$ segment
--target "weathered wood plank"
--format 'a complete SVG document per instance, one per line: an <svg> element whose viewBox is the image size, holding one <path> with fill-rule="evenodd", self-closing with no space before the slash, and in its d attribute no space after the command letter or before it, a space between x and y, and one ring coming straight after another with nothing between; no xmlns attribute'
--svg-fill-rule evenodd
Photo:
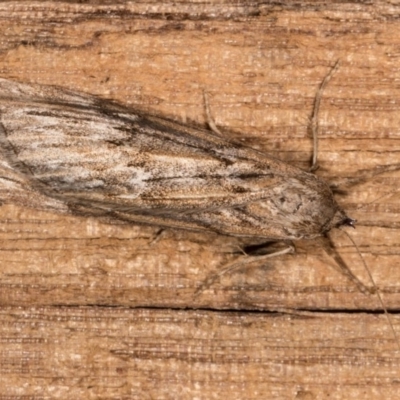
<svg viewBox="0 0 400 400"><path fill-rule="evenodd" d="M6 204L0 207L0 292L2 340L0 370L1 396L42 395L58 398L68 393L82 397L177 398L323 398L330 394L332 398L395 398L399 367L391 332L383 315L373 313L381 308L376 297L364 295L335 268L335 263L313 242L296 243L297 254L270 260L267 264L225 276L195 299L194 291L207 277L240 254L235 239L189 232L165 231L160 235L157 227L106 225L92 219L63 216ZM25 82L51 84L91 93L182 121L205 123L202 89L209 91L213 116L226 135L307 169L313 147L306 127L317 89L332 64L339 58L341 65L323 95L320 116L320 169L316 172L330 181L359 175L360 171L399 162L400 136L400 69L398 5L386 3L284 2L280 5L218 2L206 3L188 0L180 2L141 2L109 4L105 2L1 2L0 7L0 76ZM388 308L396 313L400 305L399 200L399 171L384 174L338 195L338 200L359 224L351 234L372 273ZM342 232L332 234L336 247L356 275L369 285L368 276L356 250ZM246 313L250 310L269 311L283 308L311 310L315 316L295 317ZM174 311L166 308L238 309L240 313L205 311ZM161 307L161 310L132 310L128 307ZM320 311L353 310L350 315ZM7 188L0 187L0 197L6 197Z"/></svg>
<svg viewBox="0 0 400 400"><path fill-rule="evenodd" d="M323 314L282 316L278 314L258 313L158 310L98 307L47 307L31 308L3 307L0 311L0 351L2 366L0 395L4 398L17 398L22 393L33 398L88 398L105 399L118 398L141 399L220 399L229 396L235 399L310 399L377 398L378 393L385 398L394 399L398 393L398 375L400 360L393 352L393 342L382 315L352 314ZM400 321L396 316L395 322L399 328Z"/></svg>

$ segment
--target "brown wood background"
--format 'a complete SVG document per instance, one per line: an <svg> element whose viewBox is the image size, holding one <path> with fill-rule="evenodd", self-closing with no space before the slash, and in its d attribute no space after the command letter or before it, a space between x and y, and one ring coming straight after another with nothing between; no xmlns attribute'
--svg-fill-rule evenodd
<svg viewBox="0 0 400 400"><path fill-rule="evenodd" d="M93 219L59 216L6 203L0 209L0 399L222 399L397 399L400 386L400 353L376 297L364 295L335 268L335 264L314 241L297 243L297 254L274 259L264 265L224 276L195 300L194 291L207 277L234 258L235 241L223 237L170 230L159 235L156 227L105 225ZM93 1L10 1L0 2L0 77L33 83L53 84L98 95L183 121L206 122L201 90L208 90L215 120L226 134L305 169L310 159L312 144L306 129L317 87L337 59L342 63L323 95L320 117L320 175L330 181L400 161L400 4L396 2L289 1L281 2L216 1ZM358 222L356 231L350 231L375 279L400 337L400 294L399 199L400 171L377 176L337 197L339 201ZM338 250L355 274L368 285L368 277L357 251L341 231L331 234ZM279 309L302 310L296 314L278 314Z"/></svg>

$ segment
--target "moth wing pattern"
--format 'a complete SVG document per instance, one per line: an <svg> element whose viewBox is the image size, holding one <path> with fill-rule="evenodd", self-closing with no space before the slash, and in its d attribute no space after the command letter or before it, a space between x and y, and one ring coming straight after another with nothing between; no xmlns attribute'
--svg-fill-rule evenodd
<svg viewBox="0 0 400 400"><path fill-rule="evenodd" d="M24 176L30 188L65 205L71 212L162 226L215 231L222 234L263 238L274 240L310 238L320 235L345 219L345 215L335 201L327 184L313 175L275 159L261 152L227 140L204 129L180 124L167 119L141 113L95 97L51 86L29 85L0 79L1 146L10 166Z"/></svg>

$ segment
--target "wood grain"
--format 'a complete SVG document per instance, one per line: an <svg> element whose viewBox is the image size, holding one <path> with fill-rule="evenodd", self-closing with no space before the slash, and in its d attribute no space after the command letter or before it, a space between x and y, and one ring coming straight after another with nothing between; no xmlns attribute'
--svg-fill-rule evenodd
<svg viewBox="0 0 400 400"><path fill-rule="evenodd" d="M385 398L395 398L397 394L399 359L393 352L389 332L381 330L386 324L382 315L359 314L357 319L345 314L314 313L310 315L285 316L267 313L160 310L96 307L45 307L31 308L3 307L1 311L3 358L1 378L3 398L17 398L17 388L28 398L92 398L167 399L186 398L193 399L250 398L309 399L376 398L378 393Z"/></svg>
<svg viewBox="0 0 400 400"><path fill-rule="evenodd" d="M270 260L266 264L224 276L195 299L194 292L206 279L240 254L235 239L190 232L162 231L156 227L105 225L96 220L65 216L4 204L0 209L0 301L1 307L0 398L40 397L65 398L72 394L78 398L203 399L227 397L239 399L332 398L396 398L399 372L398 350L376 296L362 294L335 267L334 263L315 242L296 243L297 254ZM312 145L307 126L318 86L337 59L341 66L324 92L320 115L320 176L331 182L399 162L400 112L399 8L395 3L289 2L269 4L252 2L185 2L62 2L1 2L0 7L0 76L28 83L52 84L94 94L182 121L206 124L201 90L209 92L213 116L226 135L306 169L310 162ZM346 188L337 197L350 216L358 220L357 229L348 233L353 237L380 290L400 336L398 313L400 303L399 204L399 171L373 176L362 184ZM368 276L356 249L342 231L332 233L332 241L353 272L369 286ZM270 312L283 309L308 310L307 314L282 315Z"/></svg>

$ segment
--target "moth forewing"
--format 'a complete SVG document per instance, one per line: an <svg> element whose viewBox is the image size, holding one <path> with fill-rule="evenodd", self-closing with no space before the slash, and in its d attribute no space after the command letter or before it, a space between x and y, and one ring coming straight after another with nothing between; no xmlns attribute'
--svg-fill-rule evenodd
<svg viewBox="0 0 400 400"><path fill-rule="evenodd" d="M26 175L32 185L44 195L66 202L72 211L83 208L88 214L98 215L103 212L112 217L165 226L215 231L222 234L280 240L313 238L348 220L337 204L327 184L313 175L237 143L232 143L205 130L189 127L158 117L129 113L128 109L105 104L93 98L64 92L60 89L39 88L37 92L31 87L2 80L1 121L3 125L3 142L7 144L9 162L22 174Z"/></svg>

